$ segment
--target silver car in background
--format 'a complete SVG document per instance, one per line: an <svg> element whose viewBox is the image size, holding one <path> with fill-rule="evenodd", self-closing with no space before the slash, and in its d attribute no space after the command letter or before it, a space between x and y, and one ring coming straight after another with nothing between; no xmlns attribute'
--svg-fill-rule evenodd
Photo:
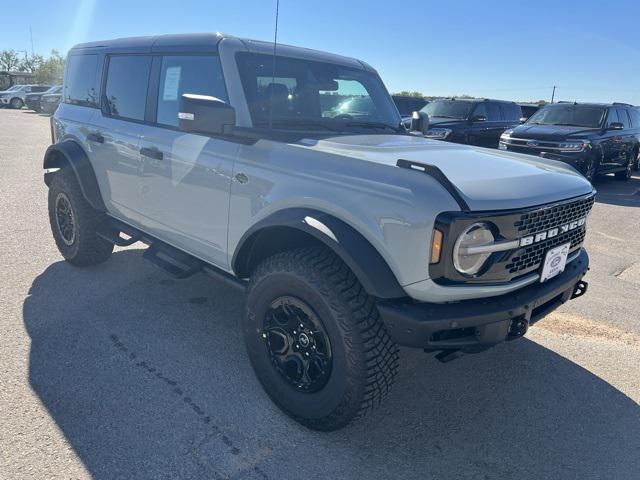
<svg viewBox="0 0 640 480"><path fill-rule="evenodd" d="M14 86L5 91L0 92L0 106L8 107L16 109L21 109L25 104L25 98L28 93L44 92L50 89L52 85L14 85Z"/></svg>

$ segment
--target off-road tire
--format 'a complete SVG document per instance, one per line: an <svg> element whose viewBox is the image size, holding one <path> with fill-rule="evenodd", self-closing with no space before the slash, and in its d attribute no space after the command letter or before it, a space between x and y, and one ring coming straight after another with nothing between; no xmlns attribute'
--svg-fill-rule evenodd
<svg viewBox="0 0 640 480"><path fill-rule="evenodd" d="M330 250L320 247L307 247L280 253L266 259L254 271L249 285L246 316L242 319L242 329L250 359L257 376L266 392L279 407L292 418L311 429L329 431L342 428L352 420L363 416L376 407L389 392L398 369L399 358L397 345L392 341L380 317L373 298L367 294L351 270ZM325 385L313 393L298 391L274 367L263 333L266 314L272 301L283 296L295 297L307 303L321 321L327 332L333 356L330 376Z"/></svg>
<svg viewBox="0 0 640 480"><path fill-rule="evenodd" d="M92 208L85 198L82 193L75 174L68 167L62 169L55 174L50 185L48 196L48 204L50 224L54 239L61 254L68 262L75 266L88 266L103 263L109 258L113 250L113 244L98 236L96 232L98 227L106 220L105 214ZM75 234L72 239L65 240L58 222L56 209L59 201L63 200L67 199L72 211L75 227Z"/></svg>

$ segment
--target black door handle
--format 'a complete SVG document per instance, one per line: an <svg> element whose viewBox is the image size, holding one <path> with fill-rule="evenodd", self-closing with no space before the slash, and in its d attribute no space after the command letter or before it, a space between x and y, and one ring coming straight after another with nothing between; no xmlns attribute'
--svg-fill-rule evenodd
<svg viewBox="0 0 640 480"><path fill-rule="evenodd" d="M96 132L92 132L87 135L87 140L94 142L100 143L104 143L104 138L100 133Z"/></svg>
<svg viewBox="0 0 640 480"><path fill-rule="evenodd" d="M156 147L150 148L144 147L140 149L140 151L141 155L152 158L158 160L162 160L163 158L163 152L159 151Z"/></svg>

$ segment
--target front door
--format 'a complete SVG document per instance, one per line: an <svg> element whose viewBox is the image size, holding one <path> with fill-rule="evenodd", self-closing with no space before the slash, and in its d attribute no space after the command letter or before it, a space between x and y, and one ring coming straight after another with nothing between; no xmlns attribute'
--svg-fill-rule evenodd
<svg viewBox="0 0 640 480"><path fill-rule="evenodd" d="M141 197L142 228L155 236L204 260L223 268L228 268L227 251L227 238L230 185L234 162L240 145L227 140L183 132L178 129L178 114L181 94L188 93L214 96L226 101L227 97L218 56L212 55L167 55L154 58L154 74L160 77L153 83L157 84L157 105L152 124L144 127L140 147L142 158L142 166L140 187Z"/></svg>

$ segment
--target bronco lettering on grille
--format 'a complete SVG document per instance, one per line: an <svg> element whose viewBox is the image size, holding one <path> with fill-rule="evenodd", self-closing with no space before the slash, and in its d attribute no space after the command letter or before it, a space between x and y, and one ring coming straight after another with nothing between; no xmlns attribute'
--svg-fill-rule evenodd
<svg viewBox="0 0 640 480"><path fill-rule="evenodd" d="M582 218L560 226L532 235L527 236L520 239L520 246L522 247L534 244L567 232L585 225L586 221L586 217L582 217Z"/></svg>

